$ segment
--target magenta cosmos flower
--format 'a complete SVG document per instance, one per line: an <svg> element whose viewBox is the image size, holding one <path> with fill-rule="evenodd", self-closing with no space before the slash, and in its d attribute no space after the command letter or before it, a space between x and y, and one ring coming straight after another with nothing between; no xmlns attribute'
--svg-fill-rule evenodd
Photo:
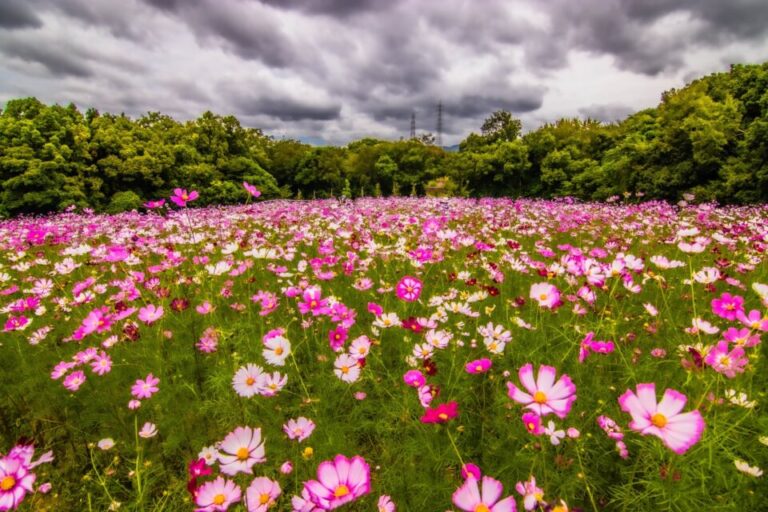
<svg viewBox="0 0 768 512"><path fill-rule="evenodd" d="M423 286L420 280L411 276L404 276L398 283L396 287L396 294L399 299L409 302L416 301L419 297Z"/></svg>
<svg viewBox="0 0 768 512"><path fill-rule="evenodd" d="M423 423L444 423L458 416L458 404L455 400L444 404L441 404L434 408L427 408L424 415L419 419Z"/></svg>
<svg viewBox="0 0 768 512"><path fill-rule="evenodd" d="M474 476L470 474L463 484L453 494L452 498L453 504L466 512L515 512L517 507L513 496L509 496L500 501L499 500L503 492L503 487L500 482L488 476L482 477L482 490L478 485L478 481Z"/></svg>
<svg viewBox="0 0 768 512"><path fill-rule="evenodd" d="M261 195L261 192L253 185L245 181L243 181L243 186L245 189L252 197L257 198Z"/></svg>
<svg viewBox="0 0 768 512"><path fill-rule="evenodd" d="M631 390L627 390L618 400L622 410L629 413L632 417L629 427L639 432L643 435L654 435L660 438L665 445L676 453L682 454L699 441L705 426L705 422L697 409L686 413L680 413L686 403L687 399L685 395L673 389L666 389L661 402L657 404L655 383L643 383L637 385L637 395Z"/></svg>
<svg viewBox="0 0 768 512"><path fill-rule="evenodd" d="M31 473L23 458L9 455L5 457L0 458L0 510L4 511L13 509L15 510L22 501L28 492L33 492L33 484L36 478L35 474Z"/></svg>
<svg viewBox="0 0 768 512"><path fill-rule="evenodd" d="M261 428L252 429L251 427L237 427L234 431L227 435L218 447L220 453L218 458L221 465L221 472L228 475L235 475L241 472L246 473L250 473L253 466L257 463L261 463L266 461L264 444L261 437Z"/></svg>
<svg viewBox="0 0 768 512"><path fill-rule="evenodd" d="M131 392L134 397L138 399L150 398L155 393L159 390L158 385L160 381L159 379L155 377L150 372L144 380L138 379L132 387Z"/></svg>
<svg viewBox="0 0 768 512"><path fill-rule="evenodd" d="M187 189L175 188L174 193L171 197L170 195L170 200L180 207L185 207L189 201L196 200L199 196L198 191L187 192Z"/></svg>
<svg viewBox="0 0 768 512"><path fill-rule="evenodd" d="M362 457L356 456L350 459L343 455L337 455L333 461L323 461L319 466L317 472L317 480L307 481L304 485L309 494L311 501L323 510L333 510L370 492L370 467Z"/></svg>
<svg viewBox="0 0 768 512"><path fill-rule="evenodd" d="M724 293L718 298L716 298L711 301L712 312L716 315L730 321L734 321L738 312L743 312L744 299L739 295L734 296L728 293Z"/></svg>
<svg viewBox="0 0 768 512"><path fill-rule="evenodd" d="M468 362L465 366L465 371L470 374L485 373L491 368L492 364L491 360L487 358L483 358Z"/></svg>
<svg viewBox="0 0 768 512"><path fill-rule="evenodd" d="M734 378L737 373L743 373L749 361L745 354L744 347L736 346L731 351L727 340L721 340L713 347L709 351L703 362L708 364L716 371L723 374L729 378Z"/></svg>
<svg viewBox="0 0 768 512"><path fill-rule="evenodd" d="M221 475L213 481L207 482L198 488L195 500L197 507L195 512L222 512L227 510L229 506L240 501L242 495L242 491L233 481L224 479Z"/></svg>
<svg viewBox="0 0 768 512"><path fill-rule="evenodd" d="M534 382L532 364L528 363L519 370L520 381L529 393L524 392L510 382L507 383L509 398L526 405L526 407L542 417L554 412L561 419L566 417L570 410L573 403L576 399L576 387L568 375L564 374L555 382L556 372L555 368L547 365L540 365L538 377Z"/></svg>

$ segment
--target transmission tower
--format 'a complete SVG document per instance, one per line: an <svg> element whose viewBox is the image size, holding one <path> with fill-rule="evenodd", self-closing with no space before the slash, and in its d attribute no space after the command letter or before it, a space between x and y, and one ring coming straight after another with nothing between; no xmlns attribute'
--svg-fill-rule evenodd
<svg viewBox="0 0 768 512"><path fill-rule="evenodd" d="M412 111L410 127L410 139L415 139L416 137L416 128L415 115L415 111Z"/></svg>
<svg viewBox="0 0 768 512"><path fill-rule="evenodd" d="M442 135L443 123L442 118L443 108L441 100L437 107L437 134L436 143L438 147L442 147Z"/></svg>

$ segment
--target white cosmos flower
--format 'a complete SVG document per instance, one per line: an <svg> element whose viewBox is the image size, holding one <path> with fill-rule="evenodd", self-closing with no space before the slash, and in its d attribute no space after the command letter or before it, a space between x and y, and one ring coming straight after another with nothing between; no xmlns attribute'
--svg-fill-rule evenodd
<svg viewBox="0 0 768 512"><path fill-rule="evenodd" d="M290 355L291 349L290 342L282 336L276 336L269 339L264 342L265 347L262 353L267 362L275 366L284 366L286 358Z"/></svg>

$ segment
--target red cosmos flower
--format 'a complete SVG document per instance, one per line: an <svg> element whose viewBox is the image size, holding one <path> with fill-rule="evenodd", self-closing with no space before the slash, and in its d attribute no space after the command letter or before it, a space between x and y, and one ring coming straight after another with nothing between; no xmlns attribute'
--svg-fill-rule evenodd
<svg viewBox="0 0 768 512"><path fill-rule="evenodd" d="M209 475L212 473L212 469L208 467L204 458L200 458L196 460L189 463L188 469L190 477L193 478L201 477Z"/></svg>
<svg viewBox="0 0 768 512"><path fill-rule="evenodd" d="M445 404L441 404L434 408L427 408L425 414L419 419L423 423L445 423L449 420L458 416L458 404L456 401L452 401Z"/></svg>

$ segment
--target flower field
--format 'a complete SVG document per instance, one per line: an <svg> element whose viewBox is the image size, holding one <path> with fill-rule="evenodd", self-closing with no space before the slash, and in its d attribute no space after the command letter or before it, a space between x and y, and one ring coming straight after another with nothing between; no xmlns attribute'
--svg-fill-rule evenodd
<svg viewBox="0 0 768 512"><path fill-rule="evenodd" d="M510 512L515 510L730 511L763 510L768 500L768 439L766 337L768 329L768 207L600 203L561 201L433 199L418 198L257 202L241 206L192 208L196 193L178 190L167 205L161 200L148 203L149 212L106 216L83 211L0 222L0 376L0 510L295 511L345 510Z"/></svg>

